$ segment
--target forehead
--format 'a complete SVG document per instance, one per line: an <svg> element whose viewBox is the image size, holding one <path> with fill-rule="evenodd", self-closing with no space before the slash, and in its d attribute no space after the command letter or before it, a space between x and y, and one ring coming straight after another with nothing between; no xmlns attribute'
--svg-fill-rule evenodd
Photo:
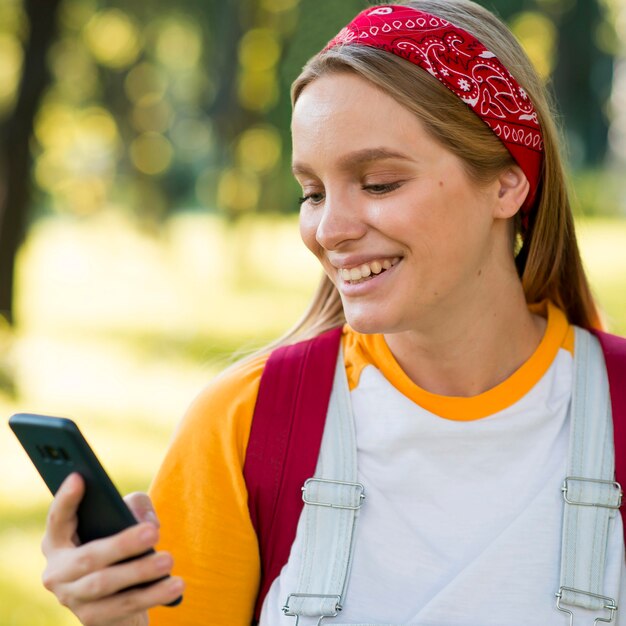
<svg viewBox="0 0 626 626"><path fill-rule="evenodd" d="M304 88L294 107L292 122L292 132L294 160L298 160L306 155L331 156L346 152L368 149L372 146L387 146L391 150L404 153L414 151L416 147L430 139L415 114L370 82L354 74L341 72L326 75L316 79Z"/></svg>
<svg viewBox="0 0 626 626"><path fill-rule="evenodd" d="M350 138L354 141L365 140L372 135L387 135L392 141L407 132L416 133L424 129L415 115L379 88L363 78L347 72L326 75L316 79L304 88L294 107L292 122L292 134L295 148L300 148L301 139L305 144L313 140L330 139L339 133L343 142Z"/></svg>

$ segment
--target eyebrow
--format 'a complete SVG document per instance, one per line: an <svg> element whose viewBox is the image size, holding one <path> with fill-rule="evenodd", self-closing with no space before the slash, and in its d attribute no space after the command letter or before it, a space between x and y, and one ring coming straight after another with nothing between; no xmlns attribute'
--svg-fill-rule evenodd
<svg viewBox="0 0 626 626"><path fill-rule="evenodd" d="M343 170L356 166L376 161L392 159L405 160L409 161L412 160L409 156L400 152L394 151L387 148L379 147L360 150L348 154L340 158L339 163L339 168ZM293 174L310 174L314 172L311 167L305 163L293 162L292 169Z"/></svg>

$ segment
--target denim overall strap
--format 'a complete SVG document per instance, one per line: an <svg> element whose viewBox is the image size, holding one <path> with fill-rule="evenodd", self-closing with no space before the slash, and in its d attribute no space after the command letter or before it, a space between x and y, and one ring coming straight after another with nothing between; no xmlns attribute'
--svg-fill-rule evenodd
<svg viewBox="0 0 626 626"><path fill-rule="evenodd" d="M337 616L342 607L346 591L350 568L355 527L364 495L363 485L357 483L357 454L355 430L342 350L338 357L322 443L315 476L304 483L302 496L305 503L303 513L304 546L297 587L286 599L283 611L287 616L295 616L295 624L320 624L323 620Z"/></svg>
<svg viewBox="0 0 626 626"><path fill-rule="evenodd" d="M560 586L557 596L557 607L570 615L570 625L573 624L573 613L562 605L571 605L600 611L601 615L594 623L611 621L617 609L616 601L604 595L605 562L610 520L618 513L621 499L621 488L615 481L615 467L613 429L607 374L603 356L598 340L585 330L576 328L573 391L570 410L571 428L567 473L562 487L564 502Z"/></svg>

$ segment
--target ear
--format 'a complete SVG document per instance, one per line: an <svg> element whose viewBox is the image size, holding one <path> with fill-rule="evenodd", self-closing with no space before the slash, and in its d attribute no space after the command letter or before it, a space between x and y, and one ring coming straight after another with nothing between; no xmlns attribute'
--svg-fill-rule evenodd
<svg viewBox="0 0 626 626"><path fill-rule="evenodd" d="M506 219L513 216L517 213L524 202L530 190L530 185L522 169L518 165L513 165L505 170L498 176L496 181L497 197L494 216L495 218Z"/></svg>

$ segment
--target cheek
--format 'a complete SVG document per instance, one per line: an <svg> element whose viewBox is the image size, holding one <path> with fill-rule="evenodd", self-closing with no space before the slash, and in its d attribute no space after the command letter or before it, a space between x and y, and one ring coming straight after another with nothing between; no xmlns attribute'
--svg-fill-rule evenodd
<svg viewBox="0 0 626 626"><path fill-rule="evenodd" d="M320 257L320 247L316 239L316 237L319 221L313 212L303 207L300 212L299 221L299 229L302 240L307 248L317 256Z"/></svg>

